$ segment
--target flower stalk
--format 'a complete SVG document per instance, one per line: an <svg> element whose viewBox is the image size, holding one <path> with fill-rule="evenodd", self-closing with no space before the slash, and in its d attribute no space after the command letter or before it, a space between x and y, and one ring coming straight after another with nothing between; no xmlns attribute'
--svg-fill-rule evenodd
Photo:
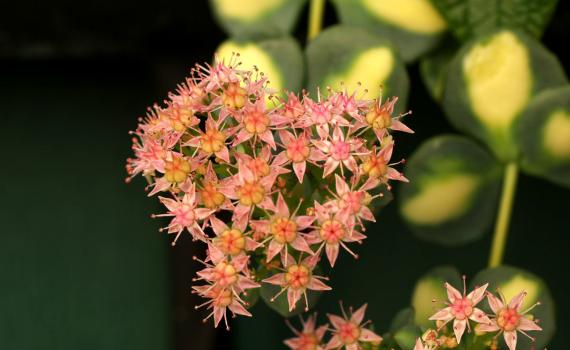
<svg viewBox="0 0 570 350"><path fill-rule="evenodd" d="M496 267L502 264L509 226L516 189L518 174L518 167L516 163L512 162L507 164L505 168L501 198L493 238L489 261L489 267Z"/></svg>
<svg viewBox="0 0 570 350"><path fill-rule="evenodd" d="M307 36L308 40L315 38L320 32L322 28L324 13L325 0L311 0L310 2L308 31Z"/></svg>

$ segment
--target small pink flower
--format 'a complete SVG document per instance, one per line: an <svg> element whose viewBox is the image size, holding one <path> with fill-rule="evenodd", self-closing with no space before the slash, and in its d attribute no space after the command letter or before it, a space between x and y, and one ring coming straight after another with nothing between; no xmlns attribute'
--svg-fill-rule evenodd
<svg viewBox="0 0 570 350"><path fill-rule="evenodd" d="M244 306L245 302L238 296L233 293L231 289L227 288L213 287L210 285L203 285L201 286L192 286L194 292L203 297L209 299L208 301L196 307L196 309L206 306L208 307L206 308L213 311L204 319L204 323L208 319L213 316L215 328L217 327L222 319L224 319L227 331L229 327L227 320L227 310L229 309L232 313L241 315L251 317L251 313L246 310Z"/></svg>
<svg viewBox="0 0 570 350"><path fill-rule="evenodd" d="M166 206L169 212L165 214L154 215L154 217L173 217L169 225L165 228L169 234L172 233L176 233L175 239L173 240L172 245L175 245L179 237L185 228L192 236L194 240L205 240L206 236L202 228L199 224L199 222L209 217L214 211L204 208L197 208L196 205L194 184L192 184L182 198L177 197L173 198L159 197L160 201Z"/></svg>
<svg viewBox="0 0 570 350"><path fill-rule="evenodd" d="M381 103L381 98L375 100L375 102L371 107L364 117L357 115L356 117L359 121L355 127L359 128L363 127L372 128L378 139L381 140L386 136L387 129L389 129L411 133L415 133L411 129L401 122L400 119L411 112L396 117L392 117L394 107L398 99L396 96L391 99L387 99L384 103Z"/></svg>
<svg viewBox="0 0 570 350"><path fill-rule="evenodd" d="M202 158L206 158L213 154L227 163L231 162L228 149L226 145L226 140L229 135L227 131L221 130L221 126L222 122L221 118L216 122L211 115L206 119L205 131L199 131L198 135L193 137L182 145L196 148L200 151L197 157Z"/></svg>
<svg viewBox="0 0 570 350"><path fill-rule="evenodd" d="M317 328L316 325L316 315L310 315L305 322L301 319L303 327L301 332L290 326L291 330L295 333L296 337L285 340L284 343L292 350L325 350L321 343L324 336L327 330L328 326L324 325Z"/></svg>
<svg viewBox="0 0 570 350"><path fill-rule="evenodd" d="M326 349L337 349L343 347L347 350L356 350L361 349L360 342L366 342L375 344L379 344L382 340L382 337L368 329L364 328L367 323L362 324L367 306L366 303L354 312L351 311L351 315L349 318L342 309L343 318L335 315L327 315L334 328L332 337L327 344Z"/></svg>
<svg viewBox="0 0 570 350"><path fill-rule="evenodd" d="M263 282L283 287L270 301L273 301L284 292L287 291L287 298L289 306L289 311L294 310L299 299L304 295L305 303L305 311L309 310L307 294L307 290L314 290L319 291L328 290L332 289L321 281L328 278L314 275L313 271L318 260L318 256L310 256L301 261L296 263L292 257L288 255L287 267L283 271L263 280Z"/></svg>
<svg viewBox="0 0 570 350"><path fill-rule="evenodd" d="M533 321L524 315L541 303L537 303L522 312L521 307L525 298L527 293L523 291L511 299L511 301L507 304L502 294L500 299L488 292L487 293L488 302L495 316L488 324L482 324L477 327L477 330L485 332L492 332L499 331L499 335L502 332L505 341L510 350L515 350L517 341L517 331L534 341L534 338L527 334L526 331L540 331L543 329Z"/></svg>
<svg viewBox="0 0 570 350"><path fill-rule="evenodd" d="M271 261L277 254L281 254L282 264L287 267L288 257L288 245L300 252L305 252L309 254L314 254L306 240L305 235L301 232L310 226L316 218L313 216L297 216L296 212L298 208L291 214L288 207L281 193L279 193L274 215L269 220L253 220L249 223L255 231L262 233L268 237L263 243L269 242L267 253L266 261Z"/></svg>
<svg viewBox="0 0 570 350"><path fill-rule="evenodd" d="M282 165L292 163L292 168L300 183L303 183L304 175L306 170L307 162L319 166L317 162L326 160L326 156L319 150L314 147L311 143L309 135L305 132L297 137L290 132L285 130L280 130L279 133L280 139L282 144L280 146L284 148L284 151L277 155L274 163Z"/></svg>
<svg viewBox="0 0 570 350"><path fill-rule="evenodd" d="M466 284L464 275L463 279L464 287L463 295L446 281L445 286L449 300L448 306L434 314L428 319L443 321L444 325L454 319L453 328L458 344L459 343L467 326L470 330L470 326L469 320L479 323L489 324L491 321L483 311L475 307L484 297L488 283L482 286L476 288L466 296Z"/></svg>
<svg viewBox="0 0 570 350"><path fill-rule="evenodd" d="M329 139L319 140L313 140L313 144L327 156L324 166L323 174L323 178L327 177L330 174L338 167L340 166L341 172L344 176L343 166L349 169L354 175L358 170L357 163L354 156L366 156L369 152L362 148L364 144L362 140L358 138L351 138L345 137L344 133L340 127L336 127L333 131L333 135Z"/></svg>
<svg viewBox="0 0 570 350"><path fill-rule="evenodd" d="M389 180L394 180L406 182L410 181L401 173L392 167L402 162L393 163L389 163L393 153L394 144L391 138L387 138L377 154L374 148L371 153L365 157L363 157L363 162L361 166L363 173L368 175L369 177L377 179L383 183L387 184Z"/></svg>
<svg viewBox="0 0 570 350"><path fill-rule="evenodd" d="M318 244L317 255L324 248L331 267L333 267L339 254L340 246L356 258L358 257L345 243L360 242L367 237L354 229L354 220L350 213L346 211L340 211L334 212L321 205L316 201L314 206L318 224L313 231L309 233L308 241L311 245Z"/></svg>
<svg viewBox="0 0 570 350"><path fill-rule="evenodd" d="M231 228L222 221L214 216L211 216L209 220L212 228L216 236L212 240L212 244L224 254L231 256L236 256L261 247L261 245L251 238L249 234L245 232L247 224L244 220L233 222Z"/></svg>

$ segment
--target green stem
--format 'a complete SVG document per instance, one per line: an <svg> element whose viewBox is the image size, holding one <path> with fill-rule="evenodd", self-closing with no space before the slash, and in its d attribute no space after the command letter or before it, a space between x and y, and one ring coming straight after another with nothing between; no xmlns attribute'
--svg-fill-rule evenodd
<svg viewBox="0 0 570 350"><path fill-rule="evenodd" d="M325 0L311 0L310 3L309 13L308 34L307 33L308 40L310 40L317 36L321 30L323 22Z"/></svg>
<svg viewBox="0 0 570 350"><path fill-rule="evenodd" d="M516 188L518 173L518 167L516 163L508 163L505 167L504 174L501 198L494 233L490 256L489 263L489 267L496 267L501 265L504 253L512 209Z"/></svg>

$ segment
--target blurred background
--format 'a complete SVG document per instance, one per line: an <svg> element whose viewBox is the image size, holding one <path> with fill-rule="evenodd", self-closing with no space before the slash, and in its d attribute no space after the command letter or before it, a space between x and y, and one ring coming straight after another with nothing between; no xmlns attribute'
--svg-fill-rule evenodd
<svg viewBox="0 0 570 350"><path fill-rule="evenodd" d="M161 210L155 200L147 200L142 178L125 185L125 159L131 155L129 130L136 128L137 118L145 114L146 107L160 100L186 76L194 62L210 62L215 49L227 36L215 22L207 1L178 1L143 3L138 1L54 2L4 2L0 14L0 165L0 349L281 349L283 339L291 335L280 316L260 302L253 307L254 318L233 320L231 333L202 324L203 311L193 311L198 301L190 293L190 284L196 267L191 258L195 248L187 238L172 249L169 238L157 232L162 223L149 217ZM360 262L342 254L331 282L334 292L323 295L317 309L321 314L337 311L338 298L356 306L368 301L369 315L379 329L386 329L396 312L409 304L415 281L432 266L452 264L471 276L486 265L491 236L459 248L448 248L418 240L404 226L393 201L380 215L377 223L369 227L367 243L359 248ZM568 339L564 332L570 325L567 315L570 311L567 252L569 243L568 192L548 182L521 175L505 262L538 274L548 283L556 302L558 331L551 344L552 349L563 349ZM454 131L423 85L416 62L409 66L411 90L408 105L415 113L406 123L416 130L416 135L398 135L398 157L406 157L424 140L434 135ZM567 73L570 68L569 46L570 5L562 0L543 36L543 44L558 56ZM304 45L307 17L305 7L293 34ZM334 9L327 4L325 26L338 22Z"/></svg>

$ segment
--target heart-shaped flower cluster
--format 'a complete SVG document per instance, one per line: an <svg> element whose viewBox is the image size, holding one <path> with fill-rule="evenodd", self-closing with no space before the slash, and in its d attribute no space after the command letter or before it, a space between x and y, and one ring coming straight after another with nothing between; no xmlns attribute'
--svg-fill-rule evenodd
<svg viewBox="0 0 570 350"><path fill-rule="evenodd" d="M166 208L166 213L153 216L172 218L163 230L174 235L173 246L185 231L195 240L203 242L207 248L202 262L206 265L195 280L204 283L194 287L194 291L209 300L204 304L211 312L217 326L228 310L235 314L249 315L244 297L248 290L266 283L281 286L280 294L286 291L291 311L307 290L331 289L313 272L321 255L325 254L331 266L335 264L341 248L356 257L349 244L364 240L364 221L375 221L372 206L390 187L389 180L407 181L390 160L394 147L391 130L413 132L399 120L404 115L392 116L397 97L388 100L359 98L358 92L328 90L312 99L306 92L300 94L272 92L266 77L257 70L240 70L237 55L228 64L218 61L212 66L195 66L190 75L161 106L153 105L133 133L134 158L127 160L128 180L141 173L148 181L149 196L157 195Z"/></svg>

